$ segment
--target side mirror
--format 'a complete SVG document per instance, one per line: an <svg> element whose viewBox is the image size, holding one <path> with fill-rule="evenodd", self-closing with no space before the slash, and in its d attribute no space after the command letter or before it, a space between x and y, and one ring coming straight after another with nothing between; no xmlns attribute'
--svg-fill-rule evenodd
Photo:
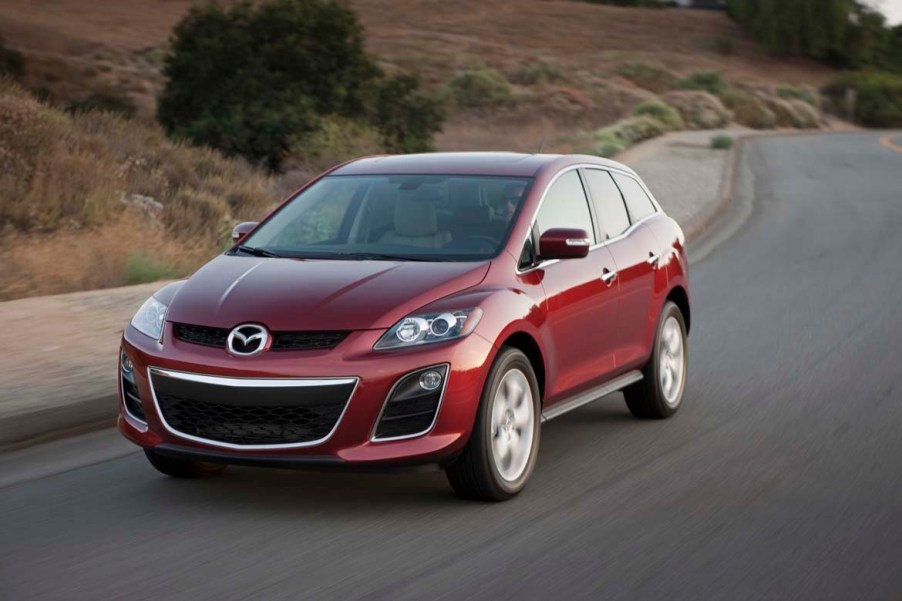
<svg viewBox="0 0 902 601"><path fill-rule="evenodd" d="M540 260L568 259L583 258L587 256L591 243L589 235L585 230L568 228L557 228L548 230L540 236L538 256Z"/></svg>
<svg viewBox="0 0 902 601"><path fill-rule="evenodd" d="M258 224L258 222L242 222L234 227L232 233L232 241L237 244L247 236Z"/></svg>

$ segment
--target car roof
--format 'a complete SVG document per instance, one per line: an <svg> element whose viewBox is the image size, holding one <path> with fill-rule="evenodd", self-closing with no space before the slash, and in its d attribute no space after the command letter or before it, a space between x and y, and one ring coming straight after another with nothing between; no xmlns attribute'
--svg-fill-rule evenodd
<svg viewBox="0 0 902 601"><path fill-rule="evenodd" d="M555 171L565 167L577 164L587 164L620 170L635 175L631 169L617 162L589 155L529 154L509 152L452 152L378 156L361 158L340 166L333 171L331 175L378 175L382 174L445 175L478 175L524 177L534 177L544 168Z"/></svg>

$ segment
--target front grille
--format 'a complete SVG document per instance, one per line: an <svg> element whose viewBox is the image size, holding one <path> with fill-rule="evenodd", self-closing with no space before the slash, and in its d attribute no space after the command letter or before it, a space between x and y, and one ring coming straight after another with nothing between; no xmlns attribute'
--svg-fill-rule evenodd
<svg viewBox="0 0 902 601"><path fill-rule="evenodd" d="M197 381L189 374L175 375L152 371L152 383L159 408L167 425L177 432L210 441L240 445L274 445L315 443L328 437L340 418L355 386L355 379L343 379L337 384L319 384L293 385L288 380L286 386L267 386L264 380L258 388L252 381L242 381L240 386L227 384L228 379Z"/></svg>
<svg viewBox="0 0 902 601"><path fill-rule="evenodd" d="M271 350L276 351L307 350L320 350L334 348L351 333L347 331L283 331L272 333L273 339ZM185 342L212 347L225 348L230 329L175 323L174 328L175 336Z"/></svg>
<svg viewBox="0 0 902 601"><path fill-rule="evenodd" d="M378 440L416 436L428 432L436 418L447 377L447 365L420 370L402 378L394 388L384 406L377 424L373 439ZM438 371L442 376L442 384L435 391L427 391L420 388L419 377L426 371Z"/></svg>

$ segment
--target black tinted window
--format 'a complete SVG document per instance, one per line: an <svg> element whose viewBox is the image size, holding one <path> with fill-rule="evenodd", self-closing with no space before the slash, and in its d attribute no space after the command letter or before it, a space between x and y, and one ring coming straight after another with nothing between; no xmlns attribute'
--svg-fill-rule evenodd
<svg viewBox="0 0 902 601"><path fill-rule="evenodd" d="M610 238L616 237L625 231L630 225L629 217L620 192L609 173L601 170L590 169L583 172L595 206L596 212L603 232Z"/></svg>
<svg viewBox="0 0 902 601"><path fill-rule="evenodd" d="M655 212L655 208L645 191L637 181L632 178L618 174L613 175L623 195L628 210L630 218L633 223Z"/></svg>
<svg viewBox="0 0 902 601"><path fill-rule="evenodd" d="M559 228L576 228L585 230L594 243L595 237L587 199L579 177L577 171L572 170L559 177L548 191L537 218L537 223L539 235L550 229Z"/></svg>

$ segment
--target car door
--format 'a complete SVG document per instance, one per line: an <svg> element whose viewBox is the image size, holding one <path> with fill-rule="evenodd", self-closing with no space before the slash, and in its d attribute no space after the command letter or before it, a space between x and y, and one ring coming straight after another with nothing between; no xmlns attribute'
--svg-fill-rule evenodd
<svg viewBox="0 0 902 601"><path fill-rule="evenodd" d="M609 171L619 191L629 219L629 227L623 232L608 238L606 244L612 255L617 269L617 277L620 287L620 315L618 341L615 357L618 372L632 369L644 363L650 352L647 333L655 326L656 316L651 315L651 305L654 291L655 273L660 256L659 243L652 233L641 221L656 213L657 209L636 179L628 175ZM609 202L616 206L616 194L608 191Z"/></svg>
<svg viewBox="0 0 902 601"><path fill-rule="evenodd" d="M549 262L540 265L547 310L546 344L551 350L549 361L549 379L546 392L546 407L605 379L615 368L614 345L610 333L617 324L617 282L601 276L613 271L616 265L607 249L596 245L595 229L588 200L577 170L569 170L560 175L549 187L539 210L533 230L533 240L539 240L543 232L555 228L578 228L588 231L592 246L587 257Z"/></svg>

